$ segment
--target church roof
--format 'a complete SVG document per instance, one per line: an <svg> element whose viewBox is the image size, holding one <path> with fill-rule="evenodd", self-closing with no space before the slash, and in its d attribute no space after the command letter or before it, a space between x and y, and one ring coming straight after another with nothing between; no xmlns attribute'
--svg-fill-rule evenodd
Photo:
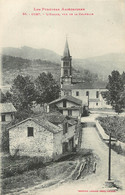
<svg viewBox="0 0 125 195"><path fill-rule="evenodd" d="M67 39L66 40L65 46L64 50L63 57L70 57L70 53Z"/></svg>
<svg viewBox="0 0 125 195"><path fill-rule="evenodd" d="M106 89L106 83L105 82L97 81L93 83L85 82L83 82L70 85L64 85L62 86L62 90L66 90L81 89Z"/></svg>

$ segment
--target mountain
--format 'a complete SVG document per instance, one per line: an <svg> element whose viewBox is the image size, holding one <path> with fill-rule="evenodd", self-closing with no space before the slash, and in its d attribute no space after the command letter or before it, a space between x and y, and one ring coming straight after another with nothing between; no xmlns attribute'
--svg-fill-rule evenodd
<svg viewBox="0 0 125 195"><path fill-rule="evenodd" d="M84 66L84 69L87 69L94 73L98 73L96 74L106 77L114 70L117 70L121 72L122 73L125 69L125 53L111 53L109 54L105 54L107 55L100 56L84 59L75 59L73 60L74 68L76 68L82 71Z"/></svg>
<svg viewBox="0 0 125 195"><path fill-rule="evenodd" d="M83 59L74 59L73 57L73 67L76 69L81 71L82 73L84 70L85 69L89 70L93 73L97 73L101 77L107 78L107 77L112 71L113 70L117 70L121 72L124 71L125 67L125 53L110 53L105 55L94 57ZM37 59L49 61L53 63L57 63L60 64L61 62L61 56L54 52L50 50L46 49L37 49L25 46L20 48L15 48L9 47L3 48L3 52L2 50L3 55L7 55L16 57L20 57L20 58L32 60Z"/></svg>
<svg viewBox="0 0 125 195"><path fill-rule="evenodd" d="M18 57L25 59L31 59L29 60L38 59L45 60L54 62L59 63L60 63L60 56L54 52L50 50L46 49L37 49L25 46L24 47L18 48L8 47L4 47L2 50L2 54L5 55L11 56Z"/></svg>

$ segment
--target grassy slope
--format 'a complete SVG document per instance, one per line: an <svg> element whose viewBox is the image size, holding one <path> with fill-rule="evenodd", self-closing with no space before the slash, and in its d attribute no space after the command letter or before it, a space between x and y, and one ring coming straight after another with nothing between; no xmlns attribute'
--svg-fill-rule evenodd
<svg viewBox="0 0 125 195"><path fill-rule="evenodd" d="M27 167L27 171L22 172L15 172L15 175L11 176L5 176L3 173L2 185L2 189L4 194L13 191L14 193L23 189L37 185L42 185L42 188L50 186L55 184L63 180L66 180L66 178L73 179L78 175L79 168L81 163L86 160L87 164L81 175L82 179L83 178L87 175L92 173L93 169L93 164L95 160L95 158L90 150L80 150L79 152L66 157L57 162L51 162L45 165L42 164L42 162L33 167L35 168L33 168L29 167L29 163L30 165L33 164L28 162L34 162L33 158L21 158L13 159L8 156L9 157L3 157L3 166L6 171L14 168L16 171L16 169L21 171L23 167ZM70 178L69 177L74 170L77 165L79 159L79 164L78 168ZM37 161L35 159L35 162L39 162ZM39 161L40 162L40 158Z"/></svg>

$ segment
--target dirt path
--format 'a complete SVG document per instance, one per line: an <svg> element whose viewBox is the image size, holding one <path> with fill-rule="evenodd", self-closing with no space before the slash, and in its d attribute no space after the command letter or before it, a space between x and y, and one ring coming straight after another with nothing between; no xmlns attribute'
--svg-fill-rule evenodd
<svg viewBox="0 0 125 195"><path fill-rule="evenodd" d="M91 148L95 154L99 157L100 160L98 161L97 166L95 177L96 183L95 181L97 187L98 185L101 189L101 185L102 187L105 180L106 181L108 177L108 146L103 142L99 136L99 135L94 127L87 127L89 128L84 128L83 134L83 138L82 147L85 148ZM113 180L119 181L124 189L125 187L125 166L125 157L122 156L117 154L116 152L112 151L112 157L111 161L112 169L112 177L111 177ZM92 182L91 180L90 183Z"/></svg>

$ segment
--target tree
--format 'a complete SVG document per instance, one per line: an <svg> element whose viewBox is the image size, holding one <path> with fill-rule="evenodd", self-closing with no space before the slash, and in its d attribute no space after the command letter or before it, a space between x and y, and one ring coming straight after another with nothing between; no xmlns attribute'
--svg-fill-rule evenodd
<svg viewBox="0 0 125 195"><path fill-rule="evenodd" d="M125 89L120 95L119 103L122 105L122 108L125 108Z"/></svg>
<svg viewBox="0 0 125 195"><path fill-rule="evenodd" d="M11 89L12 95L12 102L14 106L15 106L17 110L30 110L32 106L33 102L35 99L35 93L36 95L34 83L32 82L30 77L28 76L23 77L22 75L19 75L14 79L13 84Z"/></svg>
<svg viewBox="0 0 125 195"><path fill-rule="evenodd" d="M12 94L8 91L5 93L4 94L1 90L0 99L1 104L2 103L11 102L12 96Z"/></svg>
<svg viewBox="0 0 125 195"><path fill-rule="evenodd" d="M87 83L92 83L97 80L98 80L98 75L90 72L90 71L85 69L83 75L84 81Z"/></svg>
<svg viewBox="0 0 125 195"><path fill-rule="evenodd" d="M0 101L1 103L5 103L6 101L6 96L1 90L0 95Z"/></svg>
<svg viewBox="0 0 125 195"><path fill-rule="evenodd" d="M36 90L36 102L42 105L42 104L51 102L53 100L58 98L59 96L60 88L59 86L54 79L52 74L51 73L47 73L47 74L43 72L43 73L39 75L37 79L35 80Z"/></svg>
<svg viewBox="0 0 125 195"><path fill-rule="evenodd" d="M121 78L124 85L125 85L125 72L123 71L122 75L121 73Z"/></svg>
<svg viewBox="0 0 125 195"><path fill-rule="evenodd" d="M108 100L112 106L115 110L115 111L119 113L119 111L120 113L122 109L122 105L120 101L120 97L122 92L123 92L124 88L123 82L122 81L121 76L119 72L114 70L114 72L113 70L110 76L109 74L109 80L107 86L108 91L109 89L109 93Z"/></svg>

